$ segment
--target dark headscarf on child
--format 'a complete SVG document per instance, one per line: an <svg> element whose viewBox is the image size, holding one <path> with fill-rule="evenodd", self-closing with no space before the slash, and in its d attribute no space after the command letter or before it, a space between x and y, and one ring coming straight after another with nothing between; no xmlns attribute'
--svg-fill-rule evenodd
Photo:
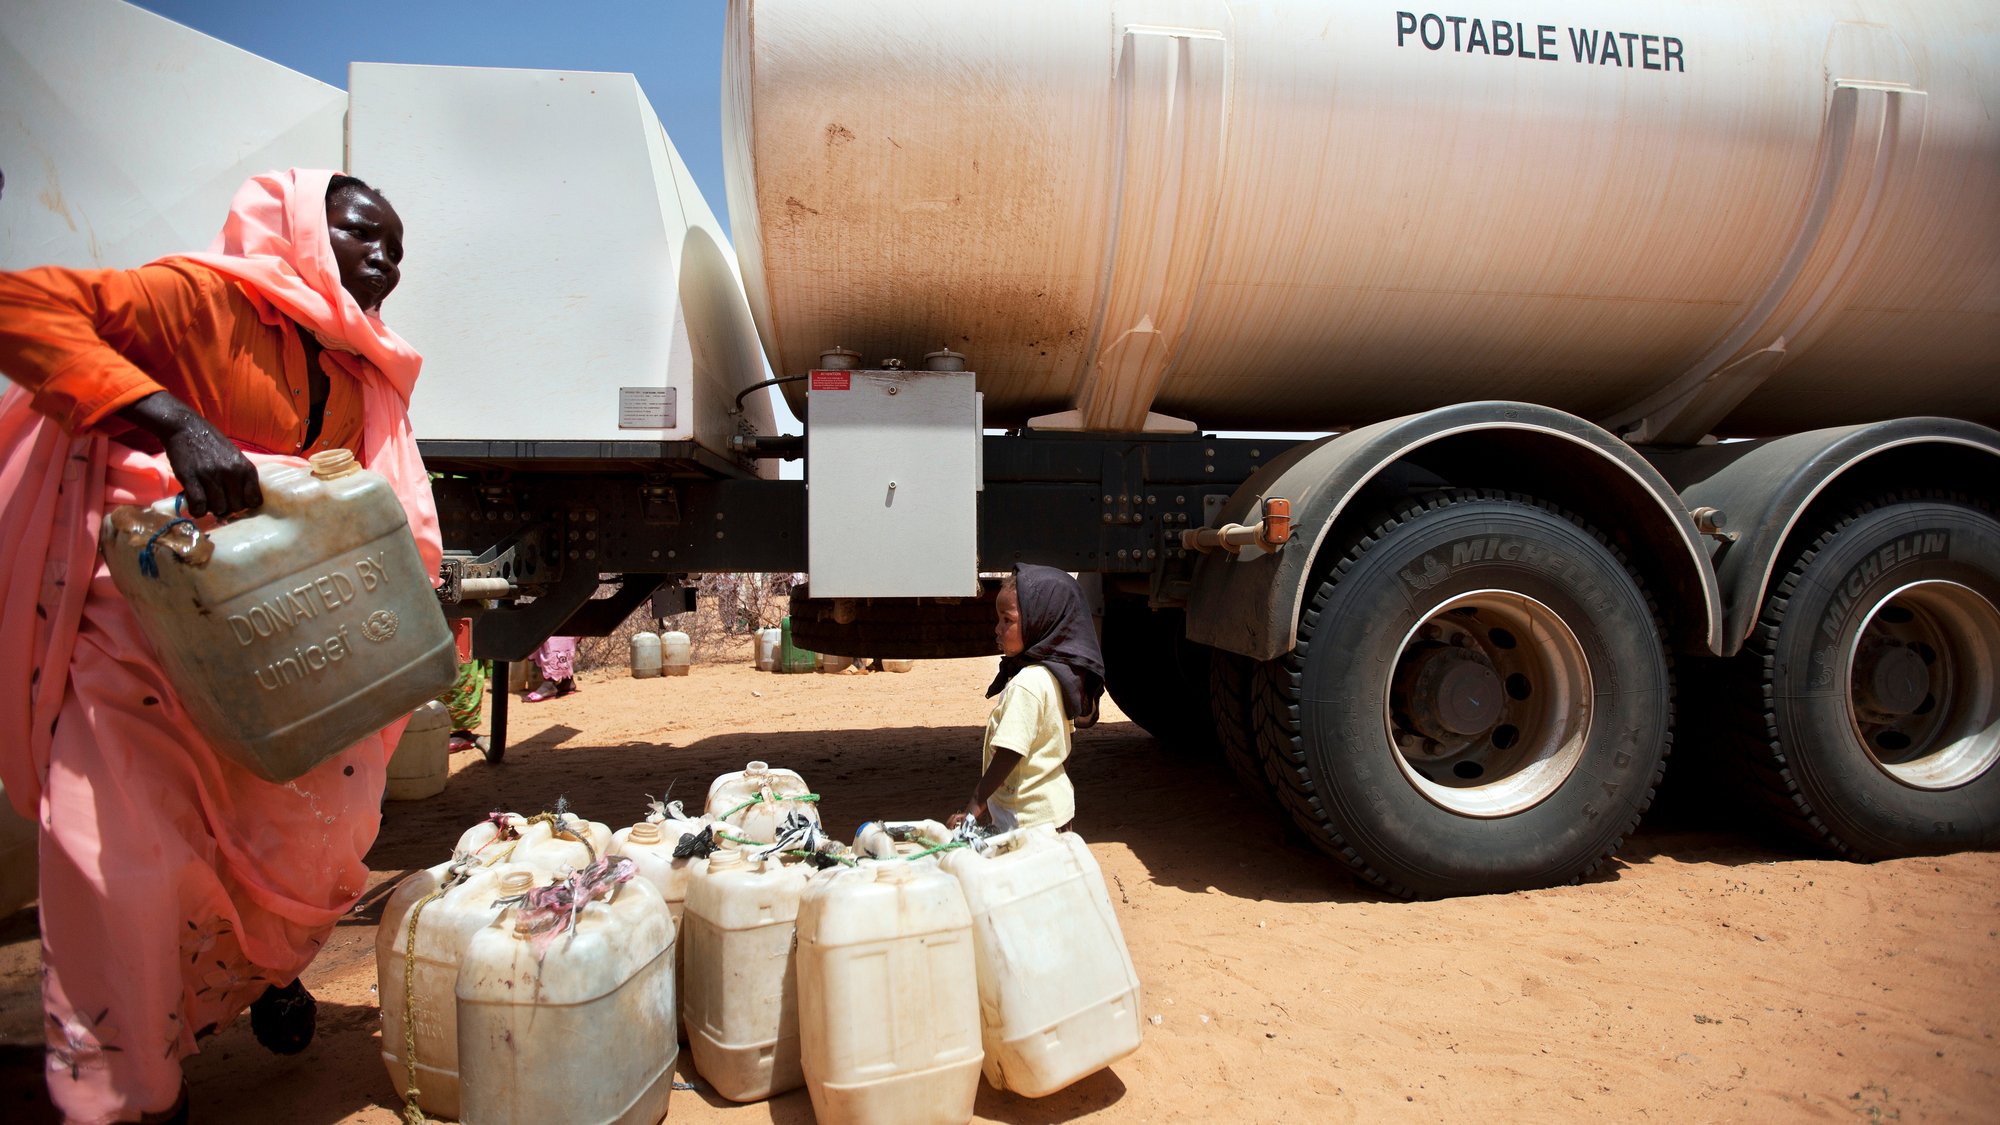
<svg viewBox="0 0 2000 1125"><path fill-rule="evenodd" d="M1104 664L1090 610L1078 581L1065 571L1045 566L1022 564L1017 567L1015 581L1025 647L1021 655L1004 657L986 696L997 695L1017 673L1035 662L1047 666L1060 687L1066 714L1077 728L1089 727L1097 721L1099 699L1104 689Z"/></svg>

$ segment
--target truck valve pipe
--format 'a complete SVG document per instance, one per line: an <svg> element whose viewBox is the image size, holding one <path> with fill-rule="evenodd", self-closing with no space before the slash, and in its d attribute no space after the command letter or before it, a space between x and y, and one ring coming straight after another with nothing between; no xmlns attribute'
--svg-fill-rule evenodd
<svg viewBox="0 0 2000 1125"><path fill-rule="evenodd" d="M1289 538L1291 518L1289 500L1284 498L1267 498L1262 504L1263 518L1255 525L1227 524L1220 528L1203 527L1180 532L1182 546L1206 553L1219 549L1238 554L1245 546L1254 545L1267 552L1279 551Z"/></svg>

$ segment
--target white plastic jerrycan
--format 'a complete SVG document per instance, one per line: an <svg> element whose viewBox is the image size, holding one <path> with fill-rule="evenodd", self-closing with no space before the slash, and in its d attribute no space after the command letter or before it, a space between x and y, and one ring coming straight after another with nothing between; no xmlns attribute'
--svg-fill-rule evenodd
<svg viewBox="0 0 2000 1125"><path fill-rule="evenodd" d="M812 872L806 866L748 857L743 849L727 848L716 851L689 883L682 936L687 952L687 990L683 997L683 1011L695 1067L721 1096L741 1102L758 1100L796 1088L805 1082L800 1067L795 927L801 894Z"/></svg>
<svg viewBox="0 0 2000 1125"><path fill-rule="evenodd" d="M633 636L630 643L630 669L632 678L656 678L661 675L662 657L661 640L659 636L648 631L642 631Z"/></svg>
<svg viewBox="0 0 2000 1125"><path fill-rule="evenodd" d="M591 860L586 838L601 856L613 840L606 826L564 815L565 831L558 835L550 821L501 812L468 828L457 841L453 859L408 877L395 889L385 907L376 940L379 1000L383 1014L383 1058L399 1093L409 1086L407 1039L415 1037L420 1108L443 1116L458 1117L458 1056L454 988L463 952L473 933L498 917L498 898L514 896L557 875L584 868ZM411 913L415 912L415 966L405 978ZM456 882L441 897L425 902L449 878ZM414 1003L405 1009L405 988L414 988ZM405 1028L403 1012L414 1012L413 1025Z"/></svg>
<svg viewBox="0 0 2000 1125"><path fill-rule="evenodd" d="M174 500L143 508L121 505L104 520L100 536L103 555L192 722L217 751L270 782L290 782L448 689L457 674L453 640L400 504L386 478L360 468L345 449L314 454L312 470L268 464L258 470L265 503L250 515L203 530L174 514Z"/></svg>
<svg viewBox="0 0 2000 1125"><path fill-rule="evenodd" d="M420 800L441 792L448 783L451 727L448 708L434 699L419 707L412 713L387 766L384 799L395 801Z"/></svg>
<svg viewBox="0 0 2000 1125"><path fill-rule="evenodd" d="M853 868L832 868L815 876L802 896L798 926L801 1067L819 1125L964 1125L972 1116L981 1063L979 1007L970 914L957 880L928 859L863 861Z"/></svg>
<svg viewBox="0 0 2000 1125"><path fill-rule="evenodd" d="M399 884L386 904L376 940L383 1060L398 1093L406 1097L412 1084L408 1048L414 1039L416 1102L426 1113L456 1119L460 1111L455 985L462 957L472 935L494 920L500 911L497 899L525 892L553 874L532 866L502 861L487 866L468 856L455 872L452 861L414 874ZM460 879L439 897L431 897L447 879ZM413 943L410 928L411 916L420 903ZM415 948L414 965L406 962L406 948ZM406 1025L405 1012L414 1016Z"/></svg>
<svg viewBox="0 0 2000 1125"><path fill-rule="evenodd" d="M706 800L705 815L727 824L745 839L761 843L774 843L779 824L794 810L818 825L820 819L815 797L801 776L792 770L772 768L762 761L752 761L741 771L720 775L712 783Z"/></svg>
<svg viewBox="0 0 2000 1125"><path fill-rule="evenodd" d="M979 850L957 849L941 853L940 866L959 880L972 915L985 1057L984 1072L993 1086L1031 1097L1044 1097L1130 1054L1140 1046L1143 1032L1140 985L1099 868L1081 837L1044 827L1018 830L988 839Z"/></svg>
<svg viewBox="0 0 2000 1125"><path fill-rule="evenodd" d="M664 674L670 676L687 676L690 672L692 661L692 645L690 637L684 632L670 631L661 635L660 639Z"/></svg>
<svg viewBox="0 0 2000 1125"><path fill-rule="evenodd" d="M685 901L691 880L708 864L707 858L677 857L672 854L684 835L701 830L708 822L663 816L658 820L648 820L618 831L613 838L611 852L632 858L638 863L640 872L661 894L672 916L678 937L675 946L676 995L685 998L687 994L685 968L687 947L686 932L683 922ZM683 1025L679 1032L681 1041L688 1041ZM669 808L679 811L678 801Z"/></svg>
<svg viewBox="0 0 2000 1125"><path fill-rule="evenodd" d="M641 875L582 907L573 930L554 937L540 956L532 935L523 928L523 908L512 906L471 938L461 963L456 990L462 1122L475 1125L655 1125L666 1116L678 1047L674 1033L673 924L663 901Z"/></svg>
<svg viewBox="0 0 2000 1125"><path fill-rule="evenodd" d="M534 864L559 873L583 868L612 849L613 833L604 823L587 821L567 812L526 817L512 812L498 812L466 829L454 847L455 854L470 854L484 862L493 862L496 855ZM560 817L561 829L555 825Z"/></svg>

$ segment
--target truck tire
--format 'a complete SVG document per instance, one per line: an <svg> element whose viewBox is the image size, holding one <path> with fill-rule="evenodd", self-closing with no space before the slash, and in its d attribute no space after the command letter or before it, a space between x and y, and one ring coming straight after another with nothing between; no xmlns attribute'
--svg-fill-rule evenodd
<svg viewBox="0 0 2000 1125"><path fill-rule="evenodd" d="M1491 893L1577 882L1613 854L1650 804L1671 744L1673 680L1654 607L1635 574L1602 535L1558 507L1526 496L1460 490L1429 495L1352 541L1306 604L1293 653L1265 664L1258 682L1258 744L1281 801L1312 842L1368 883L1403 898Z"/></svg>
<svg viewBox="0 0 2000 1125"><path fill-rule="evenodd" d="M1220 649L1212 649L1208 695L1215 732L1223 757L1239 789L1267 811L1276 816L1284 813L1258 751L1255 723L1255 687L1259 672L1259 661Z"/></svg>
<svg viewBox="0 0 2000 1125"><path fill-rule="evenodd" d="M1125 715L1163 744L1178 750L1201 751L1213 748L1216 734L1208 703L1208 647L1185 639L1185 611L1174 609L1153 610L1137 599L1115 599L1106 601L1101 639L1107 692Z"/></svg>
<svg viewBox="0 0 2000 1125"><path fill-rule="evenodd" d="M1773 585L1746 648L1721 666L1727 711L1718 724L1733 742L1732 763L1779 825L1806 840L1856 861L2000 847L2000 535L2000 522L1983 502L1945 491L1910 491L1856 502L1814 534L1793 537L1807 544L1773 568L1782 578Z"/></svg>

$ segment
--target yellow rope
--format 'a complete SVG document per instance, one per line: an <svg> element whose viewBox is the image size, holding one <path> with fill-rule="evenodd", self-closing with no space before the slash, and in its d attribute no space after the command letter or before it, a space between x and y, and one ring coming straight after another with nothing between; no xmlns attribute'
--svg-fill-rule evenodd
<svg viewBox="0 0 2000 1125"><path fill-rule="evenodd" d="M426 906L439 898L468 876L466 865L475 859L470 854L456 857L437 887L413 907L406 930L404 951L405 967L403 1019L408 1083L404 1096L409 1125L424 1125L429 1121L417 1104L420 1092L417 1076L417 1055L414 1032L414 971L416 960L414 944L420 916ZM491 866L510 858L517 841L509 841L506 849L478 866Z"/></svg>

